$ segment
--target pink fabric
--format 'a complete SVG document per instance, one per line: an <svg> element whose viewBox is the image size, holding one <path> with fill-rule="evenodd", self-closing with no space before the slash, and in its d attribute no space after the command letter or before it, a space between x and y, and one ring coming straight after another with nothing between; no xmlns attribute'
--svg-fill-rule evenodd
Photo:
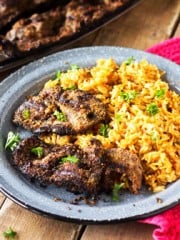
<svg viewBox="0 0 180 240"><path fill-rule="evenodd" d="M176 37L178 38L172 38L167 40L163 42L153 46L148 49L147 50L147 51L161 56L169 59L177 63L178 64L180 64L180 37Z"/></svg>
<svg viewBox="0 0 180 240"><path fill-rule="evenodd" d="M160 214L148 218L139 222L145 223L152 224L157 226L153 233L153 238L156 240L180 240L180 205L178 205ZM177 63L178 64L180 64L180 38L172 38L154 46L148 49L147 50L147 51L167 58Z"/></svg>
<svg viewBox="0 0 180 240"><path fill-rule="evenodd" d="M153 231L153 235L152 235L155 240L180 240L180 205L177 205L177 206L170 209L162 213L146 219L145 220L141 220L140 222L145 223L156 225L159 226Z"/></svg>

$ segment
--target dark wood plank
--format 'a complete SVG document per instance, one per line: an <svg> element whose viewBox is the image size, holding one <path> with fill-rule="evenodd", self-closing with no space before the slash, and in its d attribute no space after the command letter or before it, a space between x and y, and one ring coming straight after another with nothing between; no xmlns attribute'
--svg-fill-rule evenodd
<svg viewBox="0 0 180 240"><path fill-rule="evenodd" d="M143 240L149 240L153 239L152 236L152 231L153 231L155 227L151 225L144 224L135 222L127 222L129 223L125 223L110 225L106 225L88 226L86 229L81 240L113 240L136 240L134 239Z"/></svg>
<svg viewBox="0 0 180 240"><path fill-rule="evenodd" d="M174 37L180 37L180 23L179 23L175 31Z"/></svg>
<svg viewBox="0 0 180 240"><path fill-rule="evenodd" d="M141 49L145 49L165 39L169 38L171 35L178 18L179 14L179 0L151 0L147 1L143 1L137 6L133 9L117 19L117 20L109 24L100 31L93 45L114 45L127 47L131 47Z"/></svg>

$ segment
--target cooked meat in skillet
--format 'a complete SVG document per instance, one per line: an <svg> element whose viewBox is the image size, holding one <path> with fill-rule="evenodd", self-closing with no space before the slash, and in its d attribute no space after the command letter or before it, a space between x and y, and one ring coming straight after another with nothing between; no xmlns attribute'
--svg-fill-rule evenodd
<svg viewBox="0 0 180 240"><path fill-rule="evenodd" d="M42 8L42 4L46 3L54 2L51 0L13 0L0 0L0 29L4 26L9 23L16 18L17 18L18 15L20 15L25 12L29 12L30 10L34 10L38 7L41 6Z"/></svg>
<svg viewBox="0 0 180 240"><path fill-rule="evenodd" d="M60 97L59 102L57 103L62 111L67 117L68 120L71 124L73 128L76 132L81 132L88 129L102 121L104 121L106 118L107 113L105 105L98 99L94 96L91 93L80 90L68 90L63 93Z"/></svg>
<svg viewBox="0 0 180 240"><path fill-rule="evenodd" d="M20 20L15 23L12 28L6 35L6 40L11 41L9 42L15 43L19 51L29 51L30 49L37 48L43 44L48 44L49 42L53 42L58 40L59 36L59 30L62 25L64 22L64 18L65 16L62 7L58 7L54 9L40 14L34 14L29 18Z"/></svg>
<svg viewBox="0 0 180 240"><path fill-rule="evenodd" d="M106 191L111 190L113 185L114 185L114 182L120 180L121 175L124 173L126 174L129 184L130 191L131 190L134 194L138 193L141 187L142 179L142 167L140 161L140 160L137 156L137 155L132 153L127 150L125 150L118 148L112 148L107 150L106 151L106 156L109 163L106 169L104 176L104 183L105 189Z"/></svg>
<svg viewBox="0 0 180 240"><path fill-rule="evenodd" d="M24 12L34 12L30 17L22 18L18 19L5 34L0 32L1 37L0 40L0 54L6 56L4 59L22 56L27 52L58 42L65 43L67 38L71 38L75 34L77 34L82 31L87 31L87 29L91 29L99 21L119 8L126 5L131 0L115 0L111 1L103 0L66 0L62 1L42 0L37 0L31 1L27 0L23 1L15 0L16 1L8 0L0 0L0 28L17 16ZM34 10L39 6L40 13ZM46 6L43 13L41 6ZM26 10L28 4L28 10Z"/></svg>
<svg viewBox="0 0 180 240"><path fill-rule="evenodd" d="M49 132L53 132L57 133L61 135L71 135L76 133L85 131L93 126L98 123L105 120L107 112L104 104L90 93L84 91L78 90L67 90L62 93L62 89L58 86L52 88L44 89L36 96L29 97L16 111L14 115L13 122L19 125L21 125L26 129L30 130L36 133ZM60 120L55 116L56 112L60 112L62 111L64 115L64 119Z"/></svg>
<svg viewBox="0 0 180 240"><path fill-rule="evenodd" d="M74 144L67 144L63 146L45 144L35 136L22 140L16 149L13 154L14 163L23 173L31 178L38 179L40 182L49 184L53 183L59 186L65 186L69 191L77 193L83 193L87 196L94 196L103 191L112 191L114 185L118 180L122 173L126 173L127 177L130 182L130 191L137 193L141 187L142 177L142 169L139 160L136 155L132 154L126 150L118 149L114 149L104 150L100 142L96 139L92 139L89 146L83 150ZM34 151L38 149L41 152Z"/></svg>

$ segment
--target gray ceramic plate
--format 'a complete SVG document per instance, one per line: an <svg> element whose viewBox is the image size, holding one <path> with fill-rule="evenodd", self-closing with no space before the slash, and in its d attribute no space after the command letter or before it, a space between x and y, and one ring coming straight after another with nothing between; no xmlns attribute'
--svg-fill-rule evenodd
<svg viewBox="0 0 180 240"><path fill-rule="evenodd" d="M26 178L13 167L10 162L10 156L5 152L4 147L7 134L10 130L15 131L19 131L21 135L27 134L21 129L16 129L11 122L11 118L14 111L25 98L25 96L35 93L41 88L44 82L54 75L58 69L64 70L68 69L70 64L76 64L83 67L94 65L97 59L102 58L107 58L112 57L119 63L133 55L138 60L145 58L156 65L161 69L166 71L166 78L171 88L180 93L180 67L173 63L160 57L136 50L116 47L90 47L86 48L75 49L57 53L32 63L22 68L10 76L0 84L0 187L1 191L16 202L24 207L40 213L46 215L65 220L86 223L96 223L122 221L132 219L140 219L162 211L178 203L180 196L180 180L171 184L163 191L159 193L153 193L144 188L139 195L134 195L124 192L121 196L120 202L116 203L112 202L110 197L102 195L96 206L92 207L83 203L76 205L69 204L68 201L76 196L71 193L67 192L63 189L52 186L45 188L41 187L37 184L29 182ZM56 202L52 199L57 196L67 202L60 201ZM157 198L163 199L162 203L158 203Z"/></svg>

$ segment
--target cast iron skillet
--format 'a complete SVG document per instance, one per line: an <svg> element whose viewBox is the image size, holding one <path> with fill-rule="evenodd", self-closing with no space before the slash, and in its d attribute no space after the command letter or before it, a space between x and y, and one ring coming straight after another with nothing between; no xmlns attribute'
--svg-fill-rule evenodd
<svg viewBox="0 0 180 240"><path fill-rule="evenodd" d="M64 71L68 69L71 64L76 64L82 67L89 67L95 64L96 60L100 58L113 58L119 63L131 56L138 60L145 59L155 64L161 69L166 71L166 78L171 88L180 94L180 67L172 62L157 56L141 51L132 49L116 47L89 47L87 48L80 48L57 53L34 62L22 68L3 81L0 85L0 188L3 193L22 206L36 212L63 220L81 223L103 223L123 221L133 219L141 219L169 208L177 204L180 198L180 180L168 185L166 189L159 193L155 193L149 192L144 186L139 195L133 195L125 191L121 194L120 201L116 203L112 202L110 196L101 195L99 200L95 206L90 206L82 202L77 205L71 204L67 202L77 196L53 185L45 188L28 180L17 170L11 165L10 156L4 149L4 146L8 132L11 131L19 132L23 138L28 133L23 130L14 126L11 121L12 115L15 109L22 103L26 96L36 93L43 86L44 82L54 75L58 69ZM54 201L53 197L58 197L66 201ZM157 198L162 199L162 203L158 203Z"/></svg>
<svg viewBox="0 0 180 240"><path fill-rule="evenodd" d="M35 60L61 50L67 49L67 47L73 44L78 40L91 33L97 30L108 23L114 20L137 5L141 0L131 0L130 2L120 7L112 13L111 13L89 26L86 26L82 28L79 32L75 33L72 35L63 40L63 39L55 43L40 47L38 49L32 50L23 54L18 58L12 58L5 60L7 58L0 53L0 72L3 72L23 65L27 63Z"/></svg>

